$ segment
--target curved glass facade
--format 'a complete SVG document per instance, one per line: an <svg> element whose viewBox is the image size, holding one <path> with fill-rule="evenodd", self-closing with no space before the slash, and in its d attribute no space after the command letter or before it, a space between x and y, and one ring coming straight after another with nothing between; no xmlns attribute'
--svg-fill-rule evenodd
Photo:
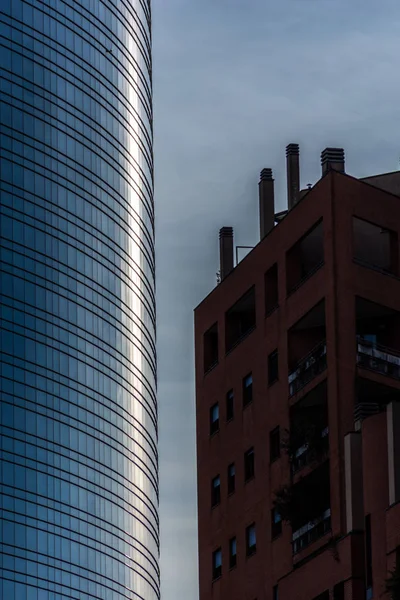
<svg viewBox="0 0 400 600"><path fill-rule="evenodd" d="M0 334L0 452L0 597L5 600L110 600L159 598L159 553L155 321L155 294L150 0L0 0Z"/></svg>

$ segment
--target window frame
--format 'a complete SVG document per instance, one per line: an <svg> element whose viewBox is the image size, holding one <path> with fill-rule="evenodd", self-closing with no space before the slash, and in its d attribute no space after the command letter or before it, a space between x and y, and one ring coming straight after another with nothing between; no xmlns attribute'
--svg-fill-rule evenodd
<svg viewBox="0 0 400 600"><path fill-rule="evenodd" d="M268 355L268 387L270 387L279 380L279 356L278 349L276 349ZM271 369L271 363L275 358L276 356L276 366L274 365L275 369ZM275 378L271 380L271 371L275 373Z"/></svg>
<svg viewBox="0 0 400 600"><path fill-rule="evenodd" d="M252 372L250 372L245 376L243 377L242 382L242 400L243 410L253 402L253 376ZM251 379L251 383L247 384L245 383L250 379ZM250 389L251 391L249 392L246 390Z"/></svg>
<svg viewBox="0 0 400 600"><path fill-rule="evenodd" d="M210 417L209 421L210 429L210 437L216 434L220 429L219 423L220 419L220 414L218 401L210 407ZM213 410L217 407L218 415L217 419L213 420Z"/></svg>
<svg viewBox="0 0 400 600"><path fill-rule="evenodd" d="M227 482L228 496L232 495L235 492L236 488L236 470L235 463L233 462L228 465L227 472ZM233 466L234 472L233 477L230 473L230 470ZM231 484L232 480L233 482L233 487Z"/></svg>
<svg viewBox="0 0 400 600"><path fill-rule="evenodd" d="M212 478L211 483L211 507L212 509L219 505L221 501L221 479L219 474ZM218 479L218 486L215 485L215 483Z"/></svg>
<svg viewBox="0 0 400 600"><path fill-rule="evenodd" d="M244 454L244 480L246 484L248 482L255 478L255 456L254 447L250 447ZM249 456L252 456L252 462L249 464L252 464L251 474L249 476L248 471L248 465L247 461Z"/></svg>
<svg viewBox="0 0 400 600"><path fill-rule="evenodd" d="M256 553L257 549L256 538L256 525L254 521L253 523L252 523L246 527L246 557L248 558L252 556ZM254 544L250 546L250 542L251 532L253 531L255 540Z"/></svg>

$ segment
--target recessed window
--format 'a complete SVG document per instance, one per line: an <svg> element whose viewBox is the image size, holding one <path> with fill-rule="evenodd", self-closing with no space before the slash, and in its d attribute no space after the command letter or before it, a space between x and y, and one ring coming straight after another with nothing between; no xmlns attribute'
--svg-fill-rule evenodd
<svg viewBox="0 0 400 600"><path fill-rule="evenodd" d="M371 223L353 216L353 256L355 261L363 266L369 267L387 273L397 274L398 268L398 241L396 232L383 228L375 223Z"/></svg>
<svg viewBox="0 0 400 600"><path fill-rule="evenodd" d="M208 372L218 364L218 325L216 322L204 335L203 341L204 351L204 373Z"/></svg>
<svg viewBox="0 0 400 600"><path fill-rule="evenodd" d="M329 600L330 596L329 594L329 590L325 590L324 592L320 594L312 600Z"/></svg>
<svg viewBox="0 0 400 600"><path fill-rule="evenodd" d="M249 450L245 452L244 457L244 468L245 480L246 482L253 478L255 474L255 465L254 448L250 448Z"/></svg>
<svg viewBox="0 0 400 600"><path fill-rule="evenodd" d="M282 532L282 520L281 516L279 512L275 507L271 512L271 533L272 539L274 539L279 536Z"/></svg>
<svg viewBox="0 0 400 600"><path fill-rule="evenodd" d="M213 552L212 557L212 576L213 580L215 580L222 576L222 553L221 548L219 548Z"/></svg>
<svg viewBox="0 0 400 600"><path fill-rule="evenodd" d="M227 392L226 399L226 420L229 421L233 419L234 415L234 394L233 389L232 389Z"/></svg>
<svg viewBox="0 0 400 600"><path fill-rule="evenodd" d="M237 548L236 537L230 539L229 544L229 568L231 569L235 567L237 563Z"/></svg>
<svg viewBox="0 0 400 600"><path fill-rule="evenodd" d="M254 523L252 524L246 528L246 556L249 556L248 557L252 555L256 552L256 527Z"/></svg>
<svg viewBox="0 0 400 600"><path fill-rule="evenodd" d="M231 350L255 328L256 322L255 297L255 288L254 286L245 294L226 312L225 319L225 328L226 336L225 340L227 353Z"/></svg>
<svg viewBox="0 0 400 600"><path fill-rule="evenodd" d="M372 589L373 580L372 579L372 547L371 524L371 516L369 513L365 518L365 548L366 570L365 568L366 576L366 586L367 592Z"/></svg>
<svg viewBox="0 0 400 600"><path fill-rule="evenodd" d="M210 409L210 435L212 435L218 431L219 429L219 407L218 403L215 403Z"/></svg>
<svg viewBox="0 0 400 600"><path fill-rule="evenodd" d="M292 293L319 269L324 263L324 244L323 223L321 219L317 224L306 233L286 254L286 260L287 294Z"/></svg>
<svg viewBox="0 0 400 600"><path fill-rule="evenodd" d="M273 588L273 600L279 600L278 587L278 585L275 585Z"/></svg>
<svg viewBox="0 0 400 600"><path fill-rule="evenodd" d="M212 479L211 486L211 506L213 507L219 504L220 502L221 497L221 493L220 476L218 475Z"/></svg>
<svg viewBox="0 0 400 600"><path fill-rule="evenodd" d="M341 581L334 586L333 591L333 600L345 600L345 596L344 583L345 582Z"/></svg>
<svg viewBox="0 0 400 600"><path fill-rule="evenodd" d="M228 494L230 494L234 493L235 489L235 464L233 463L228 466Z"/></svg>
<svg viewBox="0 0 400 600"><path fill-rule="evenodd" d="M253 399L253 380L252 373L247 374L243 379L243 407L245 407L251 403Z"/></svg>
<svg viewBox="0 0 400 600"><path fill-rule="evenodd" d="M266 316L270 315L278 306L278 266L276 262L265 274L265 304Z"/></svg>
<svg viewBox="0 0 400 600"><path fill-rule="evenodd" d="M278 360L278 351L276 350L270 354L268 358L268 381L269 387L279 379Z"/></svg>
<svg viewBox="0 0 400 600"><path fill-rule="evenodd" d="M280 457L280 430L279 426L275 428L270 432L270 462L274 461Z"/></svg>

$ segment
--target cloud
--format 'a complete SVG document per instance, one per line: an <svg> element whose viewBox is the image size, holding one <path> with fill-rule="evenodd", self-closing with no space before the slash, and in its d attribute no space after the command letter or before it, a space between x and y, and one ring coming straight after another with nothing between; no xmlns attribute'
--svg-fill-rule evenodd
<svg viewBox="0 0 400 600"><path fill-rule="evenodd" d="M153 0L156 209L160 429L161 509L164 523L162 533L163 599L197 600L195 518L196 495L195 482L193 347L193 309L214 286L218 260L218 228L224 225L234 226L236 244L251 245L257 242L257 187L259 171L266 166L275 169L277 209L286 208L284 146L293 141L301 144L302 185L320 178L319 152L328 145L344 146L348 172L361 176L398 168L400 146L395 125L400 119L398 67L400 6L395 0L226 0Z"/></svg>

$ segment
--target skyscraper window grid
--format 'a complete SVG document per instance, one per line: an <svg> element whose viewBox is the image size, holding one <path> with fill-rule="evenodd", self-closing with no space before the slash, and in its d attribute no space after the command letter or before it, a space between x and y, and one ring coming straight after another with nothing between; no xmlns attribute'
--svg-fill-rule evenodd
<svg viewBox="0 0 400 600"><path fill-rule="evenodd" d="M0 349L1 437L1 597L32 600L159 598L159 554L155 321L154 214L153 193L151 46L151 13L149 1L83 0L3 0L0 7L0 111L1 127L0 158L0 274L1 344Z"/></svg>

